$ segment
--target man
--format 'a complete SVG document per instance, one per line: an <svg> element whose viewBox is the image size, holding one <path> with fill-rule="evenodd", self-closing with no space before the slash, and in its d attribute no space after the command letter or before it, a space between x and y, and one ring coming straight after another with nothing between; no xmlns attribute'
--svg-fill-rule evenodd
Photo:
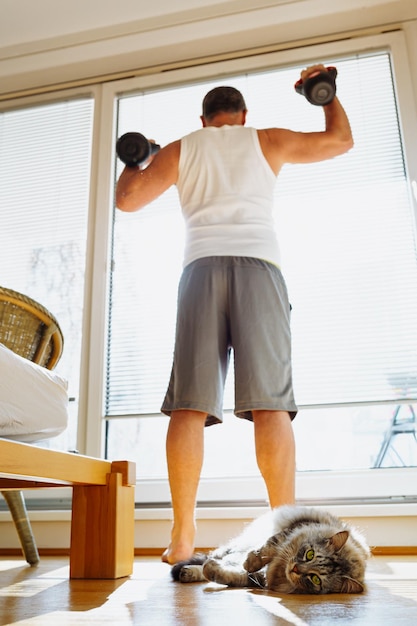
<svg viewBox="0 0 417 626"><path fill-rule="evenodd" d="M203 458L204 426L221 422L223 390L230 350L234 350L235 370L235 414L253 421L257 462L266 485L271 508L295 502L295 445L291 421L297 412L292 389L289 305L285 284L279 269L279 251L272 219L273 192L277 176L284 163L308 163L332 158L349 150L353 144L349 121L338 99L324 106L325 131L304 133L278 128L257 130L245 127L247 110L242 94L232 87L219 87L210 91L203 100L202 129L168 145L151 158L144 169L126 167L120 176L116 191L116 204L121 211L136 211L152 201L173 185L177 187L187 230L184 268L179 287L176 340L171 381L161 410L170 417L167 439L167 460L174 518L170 544L161 558L171 564L190 557L194 551L196 498ZM314 65L301 72L302 81L315 72L325 70L324 65Z"/></svg>

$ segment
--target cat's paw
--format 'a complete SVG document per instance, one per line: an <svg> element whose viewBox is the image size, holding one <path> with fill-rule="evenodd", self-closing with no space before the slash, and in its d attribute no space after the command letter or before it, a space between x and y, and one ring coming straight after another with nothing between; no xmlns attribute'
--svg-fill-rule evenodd
<svg viewBox="0 0 417 626"><path fill-rule="evenodd" d="M208 559L205 563L203 567L203 574L206 579L213 582L217 582L220 577L221 579L221 574L222 570L217 560L213 559Z"/></svg>
<svg viewBox="0 0 417 626"><path fill-rule="evenodd" d="M202 572L202 566L198 565L184 565L181 569L179 575L179 581L182 583L186 583L201 582L206 580Z"/></svg>
<svg viewBox="0 0 417 626"><path fill-rule="evenodd" d="M233 587L237 587L241 588L251 586L249 579L248 573L239 566L224 563L216 559L208 559L203 566L203 572L206 579L212 582Z"/></svg>
<svg viewBox="0 0 417 626"><path fill-rule="evenodd" d="M256 572L263 568L264 564L261 554L261 550L255 550L248 553L245 561L243 565L244 569L249 573Z"/></svg>

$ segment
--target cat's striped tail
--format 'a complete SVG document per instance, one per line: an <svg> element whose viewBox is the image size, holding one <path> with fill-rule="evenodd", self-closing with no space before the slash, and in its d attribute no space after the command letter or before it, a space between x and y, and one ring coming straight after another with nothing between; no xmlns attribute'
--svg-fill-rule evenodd
<svg viewBox="0 0 417 626"><path fill-rule="evenodd" d="M202 567L208 557L203 553L197 553L187 560L181 561L172 566L171 571L172 580L179 582L200 582L206 580L202 573Z"/></svg>

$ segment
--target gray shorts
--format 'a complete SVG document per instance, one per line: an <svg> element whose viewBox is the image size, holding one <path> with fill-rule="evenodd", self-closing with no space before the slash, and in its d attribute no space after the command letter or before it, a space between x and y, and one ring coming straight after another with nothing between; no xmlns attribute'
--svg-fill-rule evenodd
<svg viewBox="0 0 417 626"><path fill-rule="evenodd" d="M184 268L179 286L175 350L170 382L161 411L169 416L173 410L186 409L200 411L208 414L206 425L222 422L223 411L223 393L231 349L234 353L235 381L235 415L252 421L252 411L258 409L288 411L293 419L297 412L292 385L290 322L290 308L286 286L280 270L276 266L256 258L220 256L198 259Z"/></svg>

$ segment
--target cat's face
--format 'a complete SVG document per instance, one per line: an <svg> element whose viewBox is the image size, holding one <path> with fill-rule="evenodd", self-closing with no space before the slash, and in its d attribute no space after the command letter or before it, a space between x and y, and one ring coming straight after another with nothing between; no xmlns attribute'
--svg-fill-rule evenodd
<svg viewBox="0 0 417 626"><path fill-rule="evenodd" d="M283 547L268 566L267 577L267 586L269 590L290 593L317 594L340 593L358 593L363 591L363 585L357 578L361 571L361 565L351 550L342 550L349 536L348 531L342 531L329 538L317 537L297 537Z"/></svg>

